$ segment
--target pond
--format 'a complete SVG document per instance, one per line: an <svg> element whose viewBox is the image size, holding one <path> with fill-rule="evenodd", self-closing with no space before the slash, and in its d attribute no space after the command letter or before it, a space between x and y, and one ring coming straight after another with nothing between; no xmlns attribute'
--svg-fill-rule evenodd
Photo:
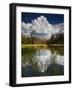
<svg viewBox="0 0 73 90"><path fill-rule="evenodd" d="M22 63L21 68L22 68L21 71L22 69L21 73L22 77L27 77L42 76L53 76L60 75L64 75L64 48L60 46L58 47L59 46L55 47L43 47L37 46L39 47L25 47L21 49L22 51L22 58L21 65Z"/></svg>

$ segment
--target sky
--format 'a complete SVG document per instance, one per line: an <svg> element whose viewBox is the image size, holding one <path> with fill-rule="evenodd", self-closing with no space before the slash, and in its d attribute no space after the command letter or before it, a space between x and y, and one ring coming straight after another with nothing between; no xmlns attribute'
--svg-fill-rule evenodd
<svg viewBox="0 0 73 90"><path fill-rule="evenodd" d="M50 14L38 13L28 13L24 12L26 13L22 12L22 22L29 23L33 22L31 21L38 18L37 17L43 16L47 18L48 22L51 24L55 24L64 23L64 15L62 14Z"/></svg>

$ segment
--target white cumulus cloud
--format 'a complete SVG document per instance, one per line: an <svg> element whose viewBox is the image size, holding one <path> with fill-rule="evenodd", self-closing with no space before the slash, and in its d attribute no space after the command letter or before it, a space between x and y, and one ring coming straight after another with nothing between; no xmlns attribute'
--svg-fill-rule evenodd
<svg viewBox="0 0 73 90"><path fill-rule="evenodd" d="M37 33L46 33L47 35L46 34L45 38L50 39L51 35L53 34L60 33L64 31L64 24L62 23L63 24L54 25L50 24L47 19L46 17L42 16L38 17L36 17L38 18L31 21L33 22L29 23L22 22L21 26L22 28L22 33L23 33L28 36L30 36L30 34L33 30Z"/></svg>

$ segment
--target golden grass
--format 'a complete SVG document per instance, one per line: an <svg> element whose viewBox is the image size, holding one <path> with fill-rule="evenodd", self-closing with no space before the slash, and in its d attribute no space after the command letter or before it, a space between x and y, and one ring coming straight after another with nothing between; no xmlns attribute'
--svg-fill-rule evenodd
<svg viewBox="0 0 73 90"><path fill-rule="evenodd" d="M38 46L42 47L43 46L44 47L48 45L45 44L22 44L21 46L22 48L27 47L38 47Z"/></svg>

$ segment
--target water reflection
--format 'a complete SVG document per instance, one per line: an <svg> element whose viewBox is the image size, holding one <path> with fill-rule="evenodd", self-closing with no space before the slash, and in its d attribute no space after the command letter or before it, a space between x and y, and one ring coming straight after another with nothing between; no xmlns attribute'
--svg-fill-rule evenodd
<svg viewBox="0 0 73 90"><path fill-rule="evenodd" d="M46 71L49 65L52 64L59 64L64 65L64 56L62 56L56 53L57 52L52 53L51 50L45 49L47 50L42 50L44 49L37 51L35 55L35 62L37 62L37 67L38 67L40 72L42 72ZM34 60L33 61L34 63Z"/></svg>
<svg viewBox="0 0 73 90"><path fill-rule="evenodd" d="M22 76L30 76L28 77L33 76L37 76L52 75L63 75L64 73L64 55L63 54L59 54L57 51L53 50L53 53L51 49L47 48L23 48L22 51Z"/></svg>

